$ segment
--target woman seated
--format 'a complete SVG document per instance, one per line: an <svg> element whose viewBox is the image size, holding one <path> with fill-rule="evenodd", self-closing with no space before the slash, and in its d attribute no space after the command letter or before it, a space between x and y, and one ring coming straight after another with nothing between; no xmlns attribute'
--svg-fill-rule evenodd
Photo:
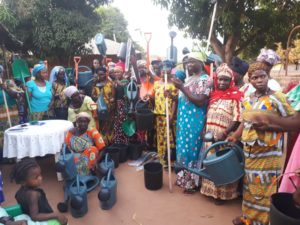
<svg viewBox="0 0 300 225"><path fill-rule="evenodd" d="M96 109L97 108L96 104L91 98L91 97L81 94L75 86L70 86L64 90L65 95L71 100L68 110L68 120L74 123L75 124L76 119L76 115L82 112L86 112L90 117L90 123L88 124L89 128L96 128L96 123L93 117L93 113Z"/></svg>
<svg viewBox="0 0 300 225"><path fill-rule="evenodd" d="M80 175L88 175L90 172L90 170L93 170L96 164L99 155L99 151L105 147L105 144L100 134L97 129L93 128L89 128L88 125L91 121L91 117L87 112L82 112L76 115L76 126L67 132L66 136L65 141L68 147L68 149L75 153L75 159L77 170Z"/></svg>

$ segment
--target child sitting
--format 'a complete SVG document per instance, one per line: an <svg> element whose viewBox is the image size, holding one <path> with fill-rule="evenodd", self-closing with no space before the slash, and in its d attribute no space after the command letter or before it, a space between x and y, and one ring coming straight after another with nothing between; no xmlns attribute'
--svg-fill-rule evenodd
<svg viewBox="0 0 300 225"><path fill-rule="evenodd" d="M57 219L61 225L67 224L68 220L64 215L58 213L54 213L52 209L47 200L45 192L40 188L42 181L41 169L37 162L34 159L26 158L16 164L14 169L12 173L12 177L16 182L16 183L21 185L15 196L17 203L21 205L22 211L30 216L32 220L37 221L43 221L50 220L47 224L57 224Z"/></svg>

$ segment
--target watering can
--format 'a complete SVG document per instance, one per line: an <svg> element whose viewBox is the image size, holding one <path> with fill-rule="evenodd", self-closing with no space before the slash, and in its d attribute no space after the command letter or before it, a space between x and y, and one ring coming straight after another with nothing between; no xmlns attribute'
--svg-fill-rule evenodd
<svg viewBox="0 0 300 225"><path fill-rule="evenodd" d="M127 113L133 113L134 111L134 100L137 98L138 94L138 88L136 83L134 81L132 76L131 79L131 80L129 84L127 85L126 94L130 103L129 112Z"/></svg>
<svg viewBox="0 0 300 225"><path fill-rule="evenodd" d="M84 182L81 181L79 176L77 176L75 181L74 181L70 187L70 199L71 213L74 218L77 218L82 217L86 214L88 210L87 199L87 188Z"/></svg>
<svg viewBox="0 0 300 225"><path fill-rule="evenodd" d="M107 159L109 158L109 154L107 152L105 155L105 159L99 163L98 170L100 174L100 177L104 177L107 176L109 170L113 171L112 172L113 174L115 166L114 163L115 162L111 159Z"/></svg>
<svg viewBox="0 0 300 225"><path fill-rule="evenodd" d="M201 169L189 168L185 166L180 165L178 166L200 176L208 179L214 182L215 186L220 186L233 183L239 180L244 174L244 157L243 150L237 145L233 143L230 143L223 141L212 144L208 149L207 149L202 158L201 163L204 167ZM208 156L206 155L214 149L216 152ZM220 147L224 147L221 151Z"/></svg>
<svg viewBox="0 0 300 225"><path fill-rule="evenodd" d="M97 33L99 34L96 34L95 39L95 43L97 47L100 54L102 55L106 55L107 48L106 45L104 38L104 37L101 33Z"/></svg>
<svg viewBox="0 0 300 225"><path fill-rule="evenodd" d="M100 183L100 187L101 189L99 193L98 194L98 199L100 200L100 204L102 209L107 210L112 208L116 202L117 198L116 193L117 195L117 182L113 174L111 168L108 172L107 176L103 177Z"/></svg>
<svg viewBox="0 0 300 225"><path fill-rule="evenodd" d="M62 154L59 155L58 161L56 164L56 170L59 172L61 172L63 176L65 181L75 180L77 173L77 169L75 164L74 155L71 153L66 153L66 149L67 145L63 143Z"/></svg>
<svg viewBox="0 0 300 225"><path fill-rule="evenodd" d="M88 85L92 85L92 83L94 79L92 72L92 71L89 67L85 66L80 66L79 65L78 70L83 69L86 71L82 71L78 72L78 87L80 88L84 88Z"/></svg>

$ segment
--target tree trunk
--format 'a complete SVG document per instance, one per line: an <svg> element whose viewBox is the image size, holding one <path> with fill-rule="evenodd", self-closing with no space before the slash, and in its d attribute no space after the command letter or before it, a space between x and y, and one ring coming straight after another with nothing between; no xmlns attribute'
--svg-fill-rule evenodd
<svg viewBox="0 0 300 225"><path fill-rule="evenodd" d="M211 44L216 54L220 56L222 58L223 62L228 64L229 66L231 63L231 61L234 55L235 48L236 48L238 37L234 35L229 36L225 44L223 44L218 40L214 34L213 34L211 38Z"/></svg>

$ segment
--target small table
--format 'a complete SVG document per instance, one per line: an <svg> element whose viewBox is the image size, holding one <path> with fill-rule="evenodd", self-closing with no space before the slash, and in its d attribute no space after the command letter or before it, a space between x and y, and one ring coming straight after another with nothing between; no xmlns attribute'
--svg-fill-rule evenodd
<svg viewBox="0 0 300 225"><path fill-rule="evenodd" d="M64 142L65 136L67 131L73 128L73 123L69 121L65 120L46 120L44 121L40 121L35 125L26 124L27 126L18 125L5 130L4 137L3 157L8 158L16 158L19 160L25 157L29 157L44 156L48 154L55 154L57 161L57 156L61 149Z"/></svg>

